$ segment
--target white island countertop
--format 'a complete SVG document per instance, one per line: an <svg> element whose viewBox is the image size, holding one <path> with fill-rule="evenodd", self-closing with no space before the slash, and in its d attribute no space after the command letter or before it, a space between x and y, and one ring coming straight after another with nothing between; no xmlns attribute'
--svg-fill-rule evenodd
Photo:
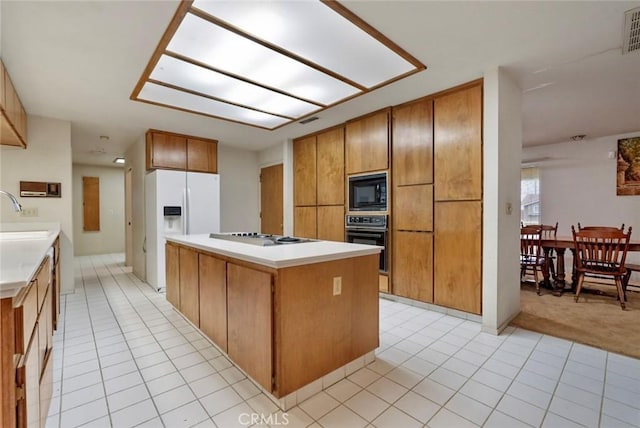
<svg viewBox="0 0 640 428"><path fill-rule="evenodd" d="M207 234L199 234L197 235L169 235L165 237L169 241L237 259L262 265L273 268L283 268L355 257L381 253L382 247L377 246L329 241L319 241L263 246L212 238Z"/></svg>
<svg viewBox="0 0 640 428"><path fill-rule="evenodd" d="M0 298L15 297L23 287L29 284L60 232L60 223L0 223Z"/></svg>

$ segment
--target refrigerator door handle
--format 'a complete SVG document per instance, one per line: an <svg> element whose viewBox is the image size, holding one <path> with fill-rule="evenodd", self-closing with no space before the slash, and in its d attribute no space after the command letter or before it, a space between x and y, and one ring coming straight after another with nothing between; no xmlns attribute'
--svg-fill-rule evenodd
<svg viewBox="0 0 640 428"><path fill-rule="evenodd" d="M191 190L189 186L186 189L186 200L185 207L186 207L185 211L186 235L190 234L191 230L190 219L191 218L190 205Z"/></svg>
<svg viewBox="0 0 640 428"><path fill-rule="evenodd" d="M189 233L189 224L187 223L189 220L189 209L188 205L189 201L187 197L187 189L182 189L182 204L183 208L182 219L182 234L184 235L188 235Z"/></svg>

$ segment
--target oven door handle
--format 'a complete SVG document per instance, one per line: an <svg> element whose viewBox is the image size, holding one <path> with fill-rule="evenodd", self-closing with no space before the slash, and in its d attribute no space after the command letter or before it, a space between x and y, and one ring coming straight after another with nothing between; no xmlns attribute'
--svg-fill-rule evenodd
<svg viewBox="0 0 640 428"><path fill-rule="evenodd" d="M347 231L347 236L351 237L355 237L374 238L372 239L379 238L383 238L384 236L384 232L380 233L381 232L373 232L369 233L357 232Z"/></svg>

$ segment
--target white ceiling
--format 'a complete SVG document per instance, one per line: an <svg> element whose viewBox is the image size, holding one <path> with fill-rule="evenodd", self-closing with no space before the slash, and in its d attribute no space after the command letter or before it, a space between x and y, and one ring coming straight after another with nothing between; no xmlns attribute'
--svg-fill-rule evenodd
<svg viewBox="0 0 640 428"><path fill-rule="evenodd" d="M148 1L0 1L1 35L0 53L28 114L70 120L74 163L109 164L150 127L216 139L229 146L257 150L330 126L371 111L417 98L482 76L484 71L500 66L507 70L523 90L523 128L525 146L562 142L577 134L585 134L589 138L640 131L640 51L621 56L624 11L640 6L640 2L603 1L599 2L515 2L347 1L344 5L425 64L427 70L322 112L318 115L321 119L307 125L293 124L271 131L132 101L129 97L165 29L178 5L176 0ZM107 152L103 156L90 153L101 149ZM109 142L100 141L100 135L109 135Z"/></svg>

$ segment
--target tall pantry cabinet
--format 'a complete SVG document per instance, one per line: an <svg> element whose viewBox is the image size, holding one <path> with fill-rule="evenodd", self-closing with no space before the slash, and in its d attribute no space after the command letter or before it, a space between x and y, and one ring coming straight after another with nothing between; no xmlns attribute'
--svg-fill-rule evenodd
<svg viewBox="0 0 640 428"><path fill-rule="evenodd" d="M473 82L467 85L394 107L393 112L392 166L393 182L393 233L392 270L393 294L477 314L481 314L481 257L482 197L482 82Z"/></svg>
<svg viewBox="0 0 640 428"><path fill-rule="evenodd" d="M392 289L394 294L425 302L433 302L433 99L427 98L393 107L392 120L393 137L392 142L392 167L393 199L392 210L393 214Z"/></svg>
<svg viewBox="0 0 640 428"><path fill-rule="evenodd" d="M340 126L319 133L294 140L293 144L294 160L294 236L335 241L344 241L345 187L344 164L344 127Z"/></svg>
<svg viewBox="0 0 640 428"><path fill-rule="evenodd" d="M434 259L434 304L481 315L482 274L482 83L480 82L435 98L434 103Z"/></svg>

